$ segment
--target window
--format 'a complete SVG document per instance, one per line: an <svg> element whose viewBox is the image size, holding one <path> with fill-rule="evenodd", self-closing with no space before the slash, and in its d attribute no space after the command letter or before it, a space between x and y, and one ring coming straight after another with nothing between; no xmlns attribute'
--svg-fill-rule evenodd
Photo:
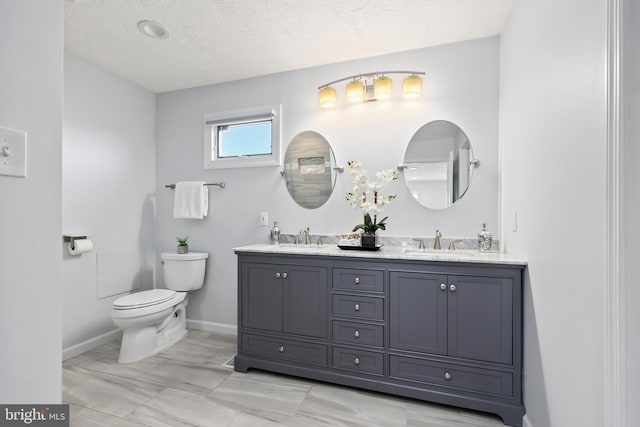
<svg viewBox="0 0 640 427"><path fill-rule="evenodd" d="M280 165L280 105L225 112L205 115L205 154L204 165L205 169Z"/></svg>

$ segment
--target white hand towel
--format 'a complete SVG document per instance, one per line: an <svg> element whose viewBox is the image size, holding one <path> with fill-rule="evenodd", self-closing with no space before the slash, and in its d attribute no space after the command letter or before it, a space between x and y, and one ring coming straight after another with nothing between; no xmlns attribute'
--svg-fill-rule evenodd
<svg viewBox="0 0 640 427"><path fill-rule="evenodd" d="M173 216L177 219L203 219L208 213L208 188L204 182L199 181L197 182L180 182L176 183L174 198L174 209Z"/></svg>

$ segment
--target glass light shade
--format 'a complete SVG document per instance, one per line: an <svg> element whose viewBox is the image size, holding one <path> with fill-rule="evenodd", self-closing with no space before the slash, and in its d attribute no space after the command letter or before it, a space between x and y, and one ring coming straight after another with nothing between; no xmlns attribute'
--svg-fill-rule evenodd
<svg viewBox="0 0 640 427"><path fill-rule="evenodd" d="M337 97L336 90L331 87L324 87L319 90L319 104L321 108L334 108L337 103Z"/></svg>
<svg viewBox="0 0 640 427"><path fill-rule="evenodd" d="M356 103L364 101L364 84L360 80L355 80L347 84L346 89L346 97L348 102Z"/></svg>
<svg viewBox="0 0 640 427"><path fill-rule="evenodd" d="M387 99L391 97L392 91L392 80L385 76L374 79L374 95L376 99Z"/></svg>
<svg viewBox="0 0 640 427"><path fill-rule="evenodd" d="M408 98L416 98L421 95L422 83L422 79L418 76L412 75L405 78L403 82L403 97Z"/></svg>

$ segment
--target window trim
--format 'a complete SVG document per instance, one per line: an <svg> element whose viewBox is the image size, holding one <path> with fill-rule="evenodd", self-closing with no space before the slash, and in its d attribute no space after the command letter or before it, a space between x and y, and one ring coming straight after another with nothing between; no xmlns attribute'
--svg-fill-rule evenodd
<svg viewBox="0 0 640 427"><path fill-rule="evenodd" d="M204 116L204 169L240 168L245 167L281 166L281 138L280 134L281 124L281 104L206 114ZM271 129L271 154L228 157L219 157L216 149L217 127L220 126L246 123L270 119L272 124Z"/></svg>

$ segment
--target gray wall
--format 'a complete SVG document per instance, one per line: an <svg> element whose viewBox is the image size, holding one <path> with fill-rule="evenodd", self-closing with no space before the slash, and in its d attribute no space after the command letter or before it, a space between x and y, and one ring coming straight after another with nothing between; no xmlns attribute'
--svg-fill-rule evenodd
<svg viewBox="0 0 640 427"><path fill-rule="evenodd" d="M61 219L61 145L62 123L63 23L63 0L40 1L36 0L0 1L0 126L27 131L27 178L0 176L0 285L3 305L0 316L0 399L3 404L20 403L59 403L61 390Z"/></svg>
<svg viewBox="0 0 640 427"><path fill-rule="evenodd" d="M640 120L640 51L637 44L640 39L640 4L634 0L626 0L622 2L624 6L623 61L623 126L623 148L626 161L624 167L624 190L625 204L623 214L626 219L624 226L626 242L626 260L626 275L623 279L626 293L623 297L624 305L624 316L621 320L625 322L626 332L626 376L626 418L628 426L634 425L640 417L640 377L640 309L640 290L637 273L634 268L640 258L640 249L637 244L640 240L640 172Z"/></svg>
<svg viewBox="0 0 640 427"><path fill-rule="evenodd" d="M501 37L500 82L500 141L504 230L502 235L507 251L525 258L529 263L525 285L524 352L524 392L527 425L539 427L600 427L608 424L604 419L604 329L606 244L604 240L606 203L607 102L606 93L606 0L539 0L515 2L507 25ZM513 212L517 212L517 231L513 232Z"/></svg>
<svg viewBox="0 0 640 427"><path fill-rule="evenodd" d="M99 338L109 339L116 328L110 318L111 303L124 289L133 287L152 288L155 252L153 235L155 202L155 95L150 92L99 67L66 52L64 59L64 109L62 199L62 224L64 233L87 234L94 244L93 252L73 257L63 251L63 285L64 289L63 336L64 357L69 357L99 343Z"/></svg>
<svg viewBox="0 0 640 427"><path fill-rule="evenodd" d="M298 232L302 227L310 226L312 233L325 234L348 232L363 219L361 212L348 208L344 194L353 188L352 178L347 172L339 176L334 193L326 204L315 210L302 209L290 197L277 167L218 170L203 170L203 116L208 113L282 103L282 131L283 153L292 138L302 130L315 130L324 136L332 146L339 164L346 165L347 160L360 160L370 173L397 165L403 161L405 149L414 132L427 122L438 119L446 119L458 124L469 136L477 157L482 161L467 196L452 208L440 211L426 209L415 201L401 179L394 183L397 198L383 213L389 216L387 235L432 236L437 228L446 236L474 236L484 221L495 233L498 228L498 37L479 40L266 76L234 82L161 94L157 96L157 138L156 157L157 179L157 252L175 250L175 236L191 234L190 250L209 252L205 287L192 296L187 317L200 327L232 331L236 323L236 257L231 249L236 246L267 241L269 227L259 227L259 211L269 211L270 221L279 220L281 230L286 233ZM344 105L344 87L338 87L339 108L325 112L317 106L317 86L340 77L381 69L426 70L422 98L408 103L400 97L401 78L394 79L396 95L391 101L356 105ZM172 219L173 193L163 185L187 180L226 181L226 189L210 188L210 214L204 221ZM157 285L163 286L161 277Z"/></svg>

